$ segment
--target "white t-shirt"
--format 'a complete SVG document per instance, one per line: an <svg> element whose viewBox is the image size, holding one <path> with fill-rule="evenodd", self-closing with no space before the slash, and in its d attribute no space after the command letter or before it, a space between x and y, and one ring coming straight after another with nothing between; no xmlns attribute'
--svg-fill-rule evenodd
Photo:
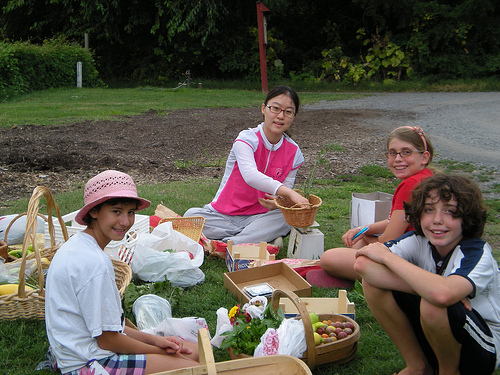
<svg viewBox="0 0 500 375"><path fill-rule="evenodd" d="M479 312L488 325L493 335L497 358L497 368L500 363L500 273L497 262L492 255L491 246L481 239L473 238L464 239L458 244L450 255L447 263L443 265L442 276L459 275L470 281L473 286L473 291L469 297L473 309ZM391 251L411 263L432 273L436 273L436 262L433 257L429 241L426 237L417 235L413 230L393 241L389 241L385 243Z"/></svg>
<svg viewBox="0 0 500 375"><path fill-rule="evenodd" d="M104 331L114 331L123 332L124 324L124 319L120 296L115 281L115 275L110 257L100 248L93 237L83 232L78 232L58 249L51 263L47 277L46 288L45 317L47 333L50 345L57 359L58 366L63 373L75 370L84 366L90 360L104 358L115 354L111 351L99 349L96 338Z"/></svg>

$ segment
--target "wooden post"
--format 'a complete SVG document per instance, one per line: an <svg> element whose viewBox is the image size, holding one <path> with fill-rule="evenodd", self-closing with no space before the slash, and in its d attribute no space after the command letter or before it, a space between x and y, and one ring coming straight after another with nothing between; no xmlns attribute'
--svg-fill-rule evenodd
<svg viewBox="0 0 500 375"><path fill-rule="evenodd" d="M81 62L77 62L76 72L77 74L77 88L82 88L82 64Z"/></svg>
<svg viewBox="0 0 500 375"><path fill-rule="evenodd" d="M257 1L257 12L258 30L259 44L260 66L261 74L262 92L266 95L268 91L267 70L266 46L267 44L267 25L265 21L265 12L270 12L270 10L266 7L259 1Z"/></svg>

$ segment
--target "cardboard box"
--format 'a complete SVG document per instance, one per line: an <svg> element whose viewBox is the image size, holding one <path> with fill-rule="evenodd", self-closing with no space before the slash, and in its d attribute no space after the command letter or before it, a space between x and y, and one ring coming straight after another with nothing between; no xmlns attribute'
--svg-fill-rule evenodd
<svg viewBox="0 0 500 375"><path fill-rule="evenodd" d="M317 314L340 314L345 315L355 320L355 303L348 301L346 290L339 290L339 298L302 298L300 299L309 313L313 312ZM286 319L296 316L298 312L291 300L287 298L280 298L280 306L285 314Z"/></svg>
<svg viewBox="0 0 500 375"><path fill-rule="evenodd" d="M262 242L259 244L247 244L233 245L233 241L227 241L226 255L225 259L228 270L231 272L248 268L249 264L256 259L271 260L275 260L275 254L270 254L267 250L267 242Z"/></svg>
<svg viewBox="0 0 500 375"><path fill-rule="evenodd" d="M290 290L302 297L308 297L312 296L312 286L294 270L284 262L278 262L258 267L245 269L233 272L224 273L224 285L240 302L245 303L251 299L241 290L245 287L263 283L267 283L275 289L285 289Z"/></svg>
<svg viewBox="0 0 500 375"><path fill-rule="evenodd" d="M324 251L324 234L315 228L308 228L305 230L302 228L292 228L289 239L287 255L288 258L299 259L307 259L314 260L320 258Z"/></svg>

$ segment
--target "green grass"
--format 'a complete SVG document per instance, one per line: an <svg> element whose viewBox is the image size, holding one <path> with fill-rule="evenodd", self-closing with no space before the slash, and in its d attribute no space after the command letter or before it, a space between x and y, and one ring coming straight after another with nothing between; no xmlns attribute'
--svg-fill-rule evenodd
<svg viewBox="0 0 500 375"><path fill-rule="evenodd" d="M172 90L153 88L137 88L117 90L104 89L86 90L51 90L22 97L10 102L0 104L0 127L27 124L65 124L83 119L113 118L117 115L135 115L151 109L157 111L168 111L178 108L188 108L220 105L242 107L259 105L264 97L260 91L193 89ZM340 176L330 180L314 180L311 192L323 198L323 204L318 213L317 220L324 235L326 249L341 245L341 236L349 227L349 205L352 192L382 191L392 193L398 182L386 168L367 164L356 174ZM394 346L371 315L362 295L355 290L348 290L348 298L356 304L356 319L361 329L358 351L354 359L348 363L335 367L327 365L314 370L314 374L330 375L373 374L391 374L404 368L404 362ZM0 321L0 367L5 374L33 374L35 366L42 360L48 347L44 322L19 320L15 321ZM221 259L206 258L202 267L206 277L205 283L181 291L173 303L173 313L174 317L197 316L205 318L213 336L216 326L216 310L222 306L230 309L237 301L223 286L223 273L228 270ZM151 200L154 205L141 213L152 215L157 204L161 203L182 215L189 207L200 206L210 201L215 193L219 183L218 179L195 179L188 181L179 181L163 184L138 186L139 195ZM493 245L495 258L500 261L500 200L486 200L489 210L488 222L484 238ZM447 160L436 165L439 169L452 173L463 173L478 181L487 180L492 171L472 168L467 164ZM83 191L80 185L67 193L56 194L55 198L63 215L81 208ZM0 215L25 212L29 200L24 199L13 202L0 202ZM333 100L349 97L345 95L309 93L300 95L304 103L320 100ZM338 290L313 287L313 297L337 297ZM166 283L155 286L154 292L162 296L171 296L172 290ZM229 360L227 352L214 348L216 361ZM129 302L125 307L127 317L133 319ZM286 256L287 238L284 248L279 255L280 259ZM133 296L132 286L127 292L125 298ZM500 189L498 184L490 188L498 193ZM222 161L210 160L210 165L216 165ZM137 280L133 280L134 285L145 285ZM41 370L40 375L51 373ZM147 285L140 288L147 290Z"/></svg>
<svg viewBox="0 0 500 375"><path fill-rule="evenodd" d="M0 128L8 128L15 125L63 125L86 120L117 120L119 116L126 116L137 115L151 110L161 114L177 109L212 107L255 107L260 105L265 97L260 91L242 90L228 90L194 89L182 88L177 90L151 87L141 87L126 89L53 89L21 96L7 102L0 103ZM358 94L312 93L300 93L302 105L320 100L339 100L359 96Z"/></svg>
<svg viewBox="0 0 500 375"><path fill-rule="evenodd" d="M377 191L392 192L399 181L390 176L387 169L369 165L362 168L362 172L358 175L340 176L334 180L316 180L312 192L322 197L324 203L318 213L317 220L321 225L320 230L325 234L325 249L341 245L341 236L349 227L349 205L352 192L364 192ZM361 329L358 351L354 359L348 363L335 367L325 366L315 369L314 374L334 375L353 374L389 374L404 368L404 362L391 342L371 315L362 296L354 290L350 290L347 297L356 304L356 319ZM173 304L173 317L198 316L206 319L213 336L216 326L216 310L222 306L229 309L238 302L223 286L223 273L227 271L224 261L218 259L206 258L202 268L206 276L205 283L183 290ZM31 374L37 363L43 360L48 345L45 335L45 326L43 322L23 321L8 322L0 320L0 335L8 339L2 340L0 355L0 367L6 370L8 374ZM162 203L181 215L189 207L202 205L210 200L215 193L219 183L218 179L195 180L170 183L151 186L145 185L138 187L139 195L151 200L154 204L142 213L152 215L157 204ZM490 218L485 239L494 243L500 234L500 202L495 200L486 202L490 207ZM82 193L81 188L71 192L56 195L55 198L63 214L79 209ZM337 297L338 290L313 287L313 297ZM4 213L18 212L27 206L27 200L23 200L7 208ZM164 283L154 292L163 297L171 296L172 290ZM227 352L214 348L216 361L229 360ZM126 316L134 320L129 302L126 306ZM280 252L279 257L286 257L286 239L285 248ZM134 279L133 284L140 285L146 284ZM48 370L39 374L49 374ZM500 259L498 252L494 255Z"/></svg>

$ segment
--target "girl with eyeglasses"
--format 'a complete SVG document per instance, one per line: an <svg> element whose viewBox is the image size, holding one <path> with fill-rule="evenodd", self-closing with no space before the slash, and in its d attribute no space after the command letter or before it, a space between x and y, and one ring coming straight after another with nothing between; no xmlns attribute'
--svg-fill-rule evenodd
<svg viewBox="0 0 500 375"><path fill-rule="evenodd" d="M392 199L391 211L388 219L377 222L364 227L350 229L343 235L342 240L346 247L327 250L320 258L321 270L314 270L307 273L307 278L310 283L320 286L330 286L349 287L355 279L361 280L360 276L353 269L355 258L355 249L359 249L373 242L385 242L397 238L414 228L406 221L403 202L408 200L413 190L422 180L434 174L428 167L432 160L434 151L431 142L420 127L403 126L391 131L386 144L387 150L386 155L389 167L394 176L402 180L396 189Z"/></svg>
<svg viewBox="0 0 500 375"><path fill-rule="evenodd" d="M218 190L212 202L201 208L190 208L183 216L202 216L206 219L203 232L208 239L225 241L232 240L234 244L268 242L288 234L291 228L286 222L280 210L276 207L274 200L277 195L288 196L295 204L308 204L308 200L293 190L294 183L298 168L303 164L304 158L298 145L290 138L288 131L299 110L299 97L293 89L287 86L278 86L270 90L261 108L264 121L256 127L241 131L234 142L227 161L224 175Z"/></svg>

